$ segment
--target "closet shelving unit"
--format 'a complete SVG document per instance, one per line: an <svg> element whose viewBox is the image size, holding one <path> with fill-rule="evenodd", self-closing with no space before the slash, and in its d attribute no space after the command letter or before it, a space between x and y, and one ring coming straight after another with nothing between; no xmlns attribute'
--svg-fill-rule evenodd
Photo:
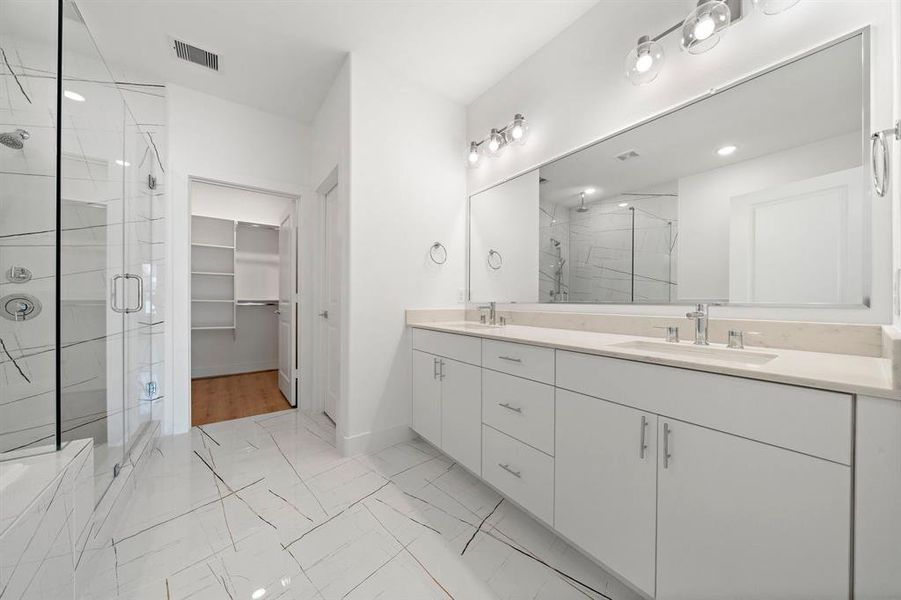
<svg viewBox="0 0 901 600"><path fill-rule="evenodd" d="M192 283L192 331L231 331L236 334L239 307L278 306L278 227L266 224L194 215L192 219L191 269ZM245 292L248 297L242 297L239 292Z"/></svg>
<svg viewBox="0 0 901 600"><path fill-rule="evenodd" d="M192 330L236 330L236 262L237 228L235 221L195 215L192 219L192 241L191 245L192 309L191 316Z"/></svg>

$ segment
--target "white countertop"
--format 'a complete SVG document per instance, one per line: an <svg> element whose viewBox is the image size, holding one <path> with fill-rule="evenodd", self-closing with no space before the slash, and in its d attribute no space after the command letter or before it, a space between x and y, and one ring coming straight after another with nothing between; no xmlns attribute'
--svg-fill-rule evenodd
<svg viewBox="0 0 901 600"><path fill-rule="evenodd" d="M738 363L709 356L692 356L678 355L653 348L623 348L620 344L637 341L652 342L664 342L660 338L516 325L490 327L470 322L409 322L411 327L497 340L521 343L669 366L723 374L834 391L896 399L901 399L901 391L893 386L891 359L794 350L746 347L744 352L777 355L771 361L759 365ZM711 348L726 348L722 345L711 344ZM693 346L690 342L682 341L683 346Z"/></svg>

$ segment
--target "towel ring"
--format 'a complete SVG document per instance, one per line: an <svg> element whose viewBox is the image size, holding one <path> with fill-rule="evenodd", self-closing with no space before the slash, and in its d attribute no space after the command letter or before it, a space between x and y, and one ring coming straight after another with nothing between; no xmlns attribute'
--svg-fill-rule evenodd
<svg viewBox="0 0 901 600"><path fill-rule="evenodd" d="M876 194L880 197L884 197L888 191L890 180L890 151L886 139L887 134L892 134L895 140L901 139L901 122L897 122L894 128L876 132L871 135L871 162L873 183ZM876 154L881 154L881 172L878 159ZM881 153L876 151L881 149Z"/></svg>
<svg viewBox="0 0 901 600"><path fill-rule="evenodd" d="M502 267L503 263L503 258L501 254L497 251L491 248L488 253L487 259L487 263L490 268L494 270L498 270Z"/></svg>
<svg viewBox="0 0 901 600"><path fill-rule="evenodd" d="M444 245L437 241L430 246L429 253L430 259L436 264L440 265L445 264L447 257L447 251Z"/></svg>

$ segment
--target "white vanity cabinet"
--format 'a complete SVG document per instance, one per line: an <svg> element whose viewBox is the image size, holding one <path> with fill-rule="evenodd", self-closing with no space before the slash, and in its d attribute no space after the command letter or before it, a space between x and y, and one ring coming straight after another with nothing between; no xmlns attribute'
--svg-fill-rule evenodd
<svg viewBox="0 0 901 600"><path fill-rule="evenodd" d="M711 600L727 598L814 598L821 600L848 598L850 581L851 479L850 467L660 416L658 429L657 600Z"/></svg>
<svg viewBox="0 0 901 600"><path fill-rule="evenodd" d="M481 474L481 369L479 365L481 354L480 340L469 337L414 329L413 335L412 412L412 427L420 435L473 472Z"/></svg>
<svg viewBox="0 0 901 600"><path fill-rule="evenodd" d="M802 598L849 599L852 577L852 464L854 399L851 395L524 344L413 329L413 429L650 598L672 600Z"/></svg>
<svg viewBox="0 0 901 600"><path fill-rule="evenodd" d="M556 436L555 529L650 596L654 596L655 568L657 473L657 416L634 409L572 392L558 389L556 397Z"/></svg>

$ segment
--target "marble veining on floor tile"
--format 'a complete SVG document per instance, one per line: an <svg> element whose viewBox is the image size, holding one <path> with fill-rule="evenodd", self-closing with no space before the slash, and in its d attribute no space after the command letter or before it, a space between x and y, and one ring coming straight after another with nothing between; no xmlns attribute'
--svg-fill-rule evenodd
<svg viewBox="0 0 901 600"><path fill-rule="evenodd" d="M89 599L281 598L320 600L387 598L393 600L502 598L507 599L591 599L634 600L637 596L554 534L423 441L405 442L370 455L343 457L334 445L334 428L329 421L293 410L193 428L187 435L157 438L129 502L87 542L94 570L78 597Z"/></svg>

